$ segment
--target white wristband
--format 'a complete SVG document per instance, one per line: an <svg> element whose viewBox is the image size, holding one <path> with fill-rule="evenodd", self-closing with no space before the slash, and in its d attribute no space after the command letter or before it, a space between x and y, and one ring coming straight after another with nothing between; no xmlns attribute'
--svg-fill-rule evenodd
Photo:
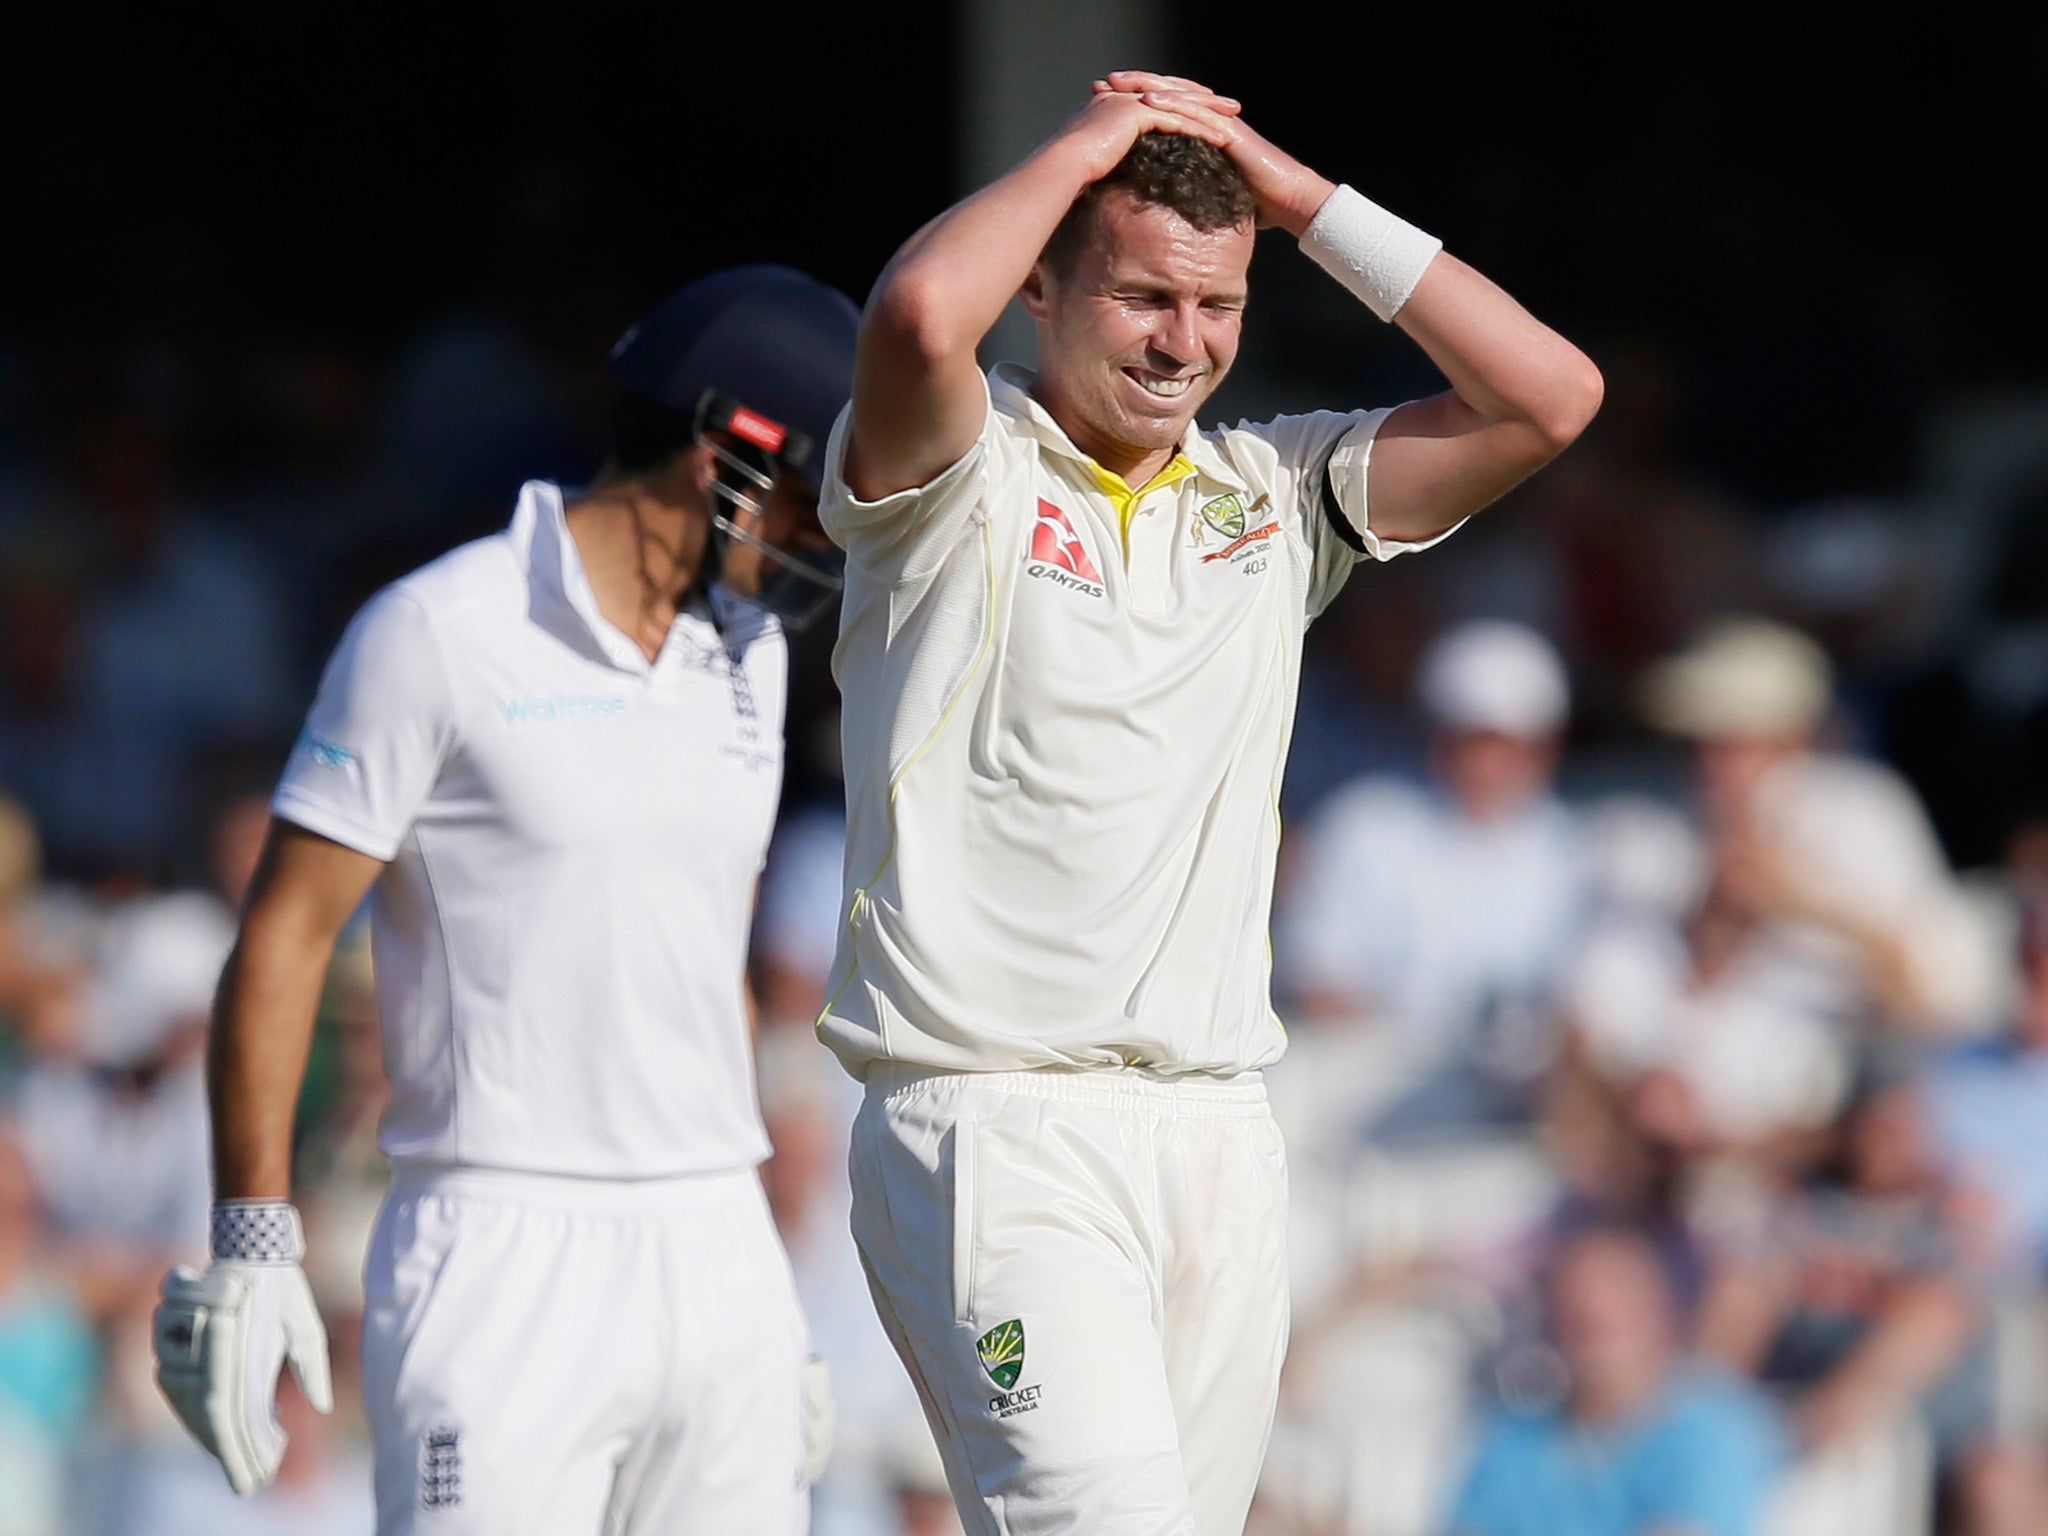
<svg viewBox="0 0 2048 1536"><path fill-rule="evenodd" d="M1369 307L1383 321L1391 321L1415 289L1426 267L1442 249L1442 241L1403 221L1347 185L1340 185L1326 200L1301 237L1301 250Z"/></svg>

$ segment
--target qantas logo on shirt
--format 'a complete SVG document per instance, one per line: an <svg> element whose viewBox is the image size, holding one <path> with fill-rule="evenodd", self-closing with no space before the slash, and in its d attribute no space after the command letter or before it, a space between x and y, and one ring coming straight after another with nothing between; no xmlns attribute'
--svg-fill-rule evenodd
<svg viewBox="0 0 2048 1536"><path fill-rule="evenodd" d="M1037 518L1033 531L1027 574L1097 597L1105 596L1102 577L1064 512L1049 500L1038 500Z"/></svg>

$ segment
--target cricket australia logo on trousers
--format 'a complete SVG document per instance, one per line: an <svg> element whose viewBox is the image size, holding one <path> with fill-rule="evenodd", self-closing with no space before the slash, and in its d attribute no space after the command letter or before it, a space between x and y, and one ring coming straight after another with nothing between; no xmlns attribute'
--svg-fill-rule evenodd
<svg viewBox="0 0 2048 1536"><path fill-rule="evenodd" d="M1021 1319L1012 1319L990 1329L976 1341L976 1352L983 1370L1001 1391L989 1400L990 1411L1001 1418L1036 1409L1042 1389L1039 1385L1016 1388L1024 1367L1025 1335Z"/></svg>
<svg viewBox="0 0 2048 1536"><path fill-rule="evenodd" d="M1033 531L1027 574L1099 598L1105 595L1102 577L1065 513L1048 499L1040 498L1037 505L1037 518Z"/></svg>

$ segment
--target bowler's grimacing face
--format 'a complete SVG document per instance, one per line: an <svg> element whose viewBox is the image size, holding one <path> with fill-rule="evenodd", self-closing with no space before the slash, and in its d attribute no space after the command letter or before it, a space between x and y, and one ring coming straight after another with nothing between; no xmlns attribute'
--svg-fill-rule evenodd
<svg viewBox="0 0 2048 1536"><path fill-rule="evenodd" d="M1039 397L1077 444L1111 469L1173 449L1233 363L1239 346L1255 232L1250 224L1208 231L1198 229L1167 207L1139 202L1121 188L1104 195L1071 272L1059 279L1041 264L1027 281L1021 297L1040 328Z"/></svg>

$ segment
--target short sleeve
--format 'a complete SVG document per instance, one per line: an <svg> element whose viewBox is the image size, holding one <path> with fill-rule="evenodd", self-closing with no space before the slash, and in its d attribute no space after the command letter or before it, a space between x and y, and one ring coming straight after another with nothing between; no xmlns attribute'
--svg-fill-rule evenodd
<svg viewBox="0 0 2048 1536"><path fill-rule="evenodd" d="M1260 424L1242 424L1221 436L1224 448L1243 465L1262 458L1276 498L1292 510L1296 526L1313 556L1306 606L1310 616L1321 612L1341 589L1356 564L1363 559L1381 561L1432 546L1455 531L1455 527L1428 540L1411 542L1382 538L1371 528L1368 485L1373 445L1392 408L1343 413L1325 411L1276 418ZM1246 439L1257 439L1264 451L1253 450Z"/></svg>
<svg viewBox="0 0 2048 1536"><path fill-rule="evenodd" d="M1434 547L1462 527L1465 519L1426 540L1404 541L1380 537L1371 529L1368 484L1370 461L1377 437L1391 410L1374 411L1333 445L1324 467L1325 493L1344 522L1355 535L1364 554L1379 561Z"/></svg>
<svg viewBox="0 0 2048 1536"><path fill-rule="evenodd" d="M453 711L444 658L427 613L413 596L391 587L372 599L351 623L329 662L305 726L287 763L271 809L279 817L380 860L391 860L429 795L452 733Z"/></svg>
<svg viewBox="0 0 2048 1536"><path fill-rule="evenodd" d="M851 405L842 411L829 438L819 511L822 529L856 562L888 580L913 580L930 573L979 517L987 491L998 428L992 400L986 399L981 434L961 457L926 483L868 502L855 497L845 482L844 468L851 422Z"/></svg>

